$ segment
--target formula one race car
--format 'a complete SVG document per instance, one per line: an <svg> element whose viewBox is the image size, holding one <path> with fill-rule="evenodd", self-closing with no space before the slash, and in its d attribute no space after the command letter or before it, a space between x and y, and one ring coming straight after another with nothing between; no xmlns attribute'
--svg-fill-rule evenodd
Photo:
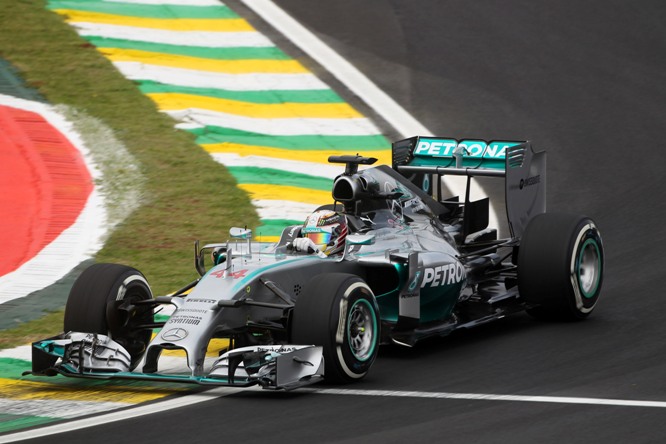
<svg viewBox="0 0 666 444"><path fill-rule="evenodd" d="M345 164L345 170L333 181L332 202L321 207L346 223L345 231L337 230L340 253L323 254L332 244L324 241L318 254L299 252L295 245L312 231L308 224L286 227L278 243L252 242L250 229L231 229L232 242L195 246L195 266L202 277L170 296L154 297L144 276L133 268L115 264L95 264L83 272L74 285L67 301L63 335L33 343L33 375L145 379L236 386L260 385L269 389L290 389L322 380L342 383L362 379L373 365L381 343L412 346L424 338L446 335L458 329L474 327L522 310L536 317L567 320L586 318L594 309L601 291L604 255L599 229L588 216L545 213L546 152L534 152L529 142L461 140L415 136L392 144L392 166L370 167L376 159L357 156L331 156L329 162ZM469 189L473 177L495 177L504 184L509 235L501 239L496 227L489 227L489 198L471 201ZM186 352L187 371L176 375L162 368L163 351L176 349ZM464 176L467 184L466 196L444 198L444 175ZM206 358L207 347L213 338L225 338L229 343L221 356ZM155 322L154 309L168 303L176 308L166 322Z"/></svg>

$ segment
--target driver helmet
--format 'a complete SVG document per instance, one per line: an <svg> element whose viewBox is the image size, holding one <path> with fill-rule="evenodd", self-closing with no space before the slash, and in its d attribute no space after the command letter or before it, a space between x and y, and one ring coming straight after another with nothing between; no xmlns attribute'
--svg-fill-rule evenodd
<svg viewBox="0 0 666 444"><path fill-rule="evenodd" d="M340 251L344 248L345 241L348 230L348 226L346 216L330 210L316 211L306 218L302 231L302 236L310 239L326 256Z"/></svg>

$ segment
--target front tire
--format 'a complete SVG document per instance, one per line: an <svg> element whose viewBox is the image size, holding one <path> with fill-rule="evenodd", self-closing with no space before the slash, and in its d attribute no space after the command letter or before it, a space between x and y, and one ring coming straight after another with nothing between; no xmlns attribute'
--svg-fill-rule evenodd
<svg viewBox="0 0 666 444"><path fill-rule="evenodd" d="M524 300L534 306L526 311L537 318L560 320L579 320L588 317L595 307L599 297L603 280L604 250L599 230L590 218L577 215L565 214L544 213L534 217L529 223L522 237L518 255L518 283L519 291Z"/></svg>
<svg viewBox="0 0 666 444"><path fill-rule="evenodd" d="M138 326L151 324L155 321L152 306L135 306L134 302L153 298L152 292L144 276L136 269L123 265L102 263L93 265L85 270L75 282L70 292L66 305L64 319L64 332L96 333L106 335L123 346L131 355L131 370L138 364L151 338L151 330Z"/></svg>
<svg viewBox="0 0 666 444"><path fill-rule="evenodd" d="M311 344L323 347L325 370L324 376L327 382L346 383L362 379L366 375L377 356L380 336L380 326L379 311L373 293L367 284L361 278L350 274L334 273L314 277L308 284L303 293L298 299L294 308L291 329L294 344Z"/></svg>

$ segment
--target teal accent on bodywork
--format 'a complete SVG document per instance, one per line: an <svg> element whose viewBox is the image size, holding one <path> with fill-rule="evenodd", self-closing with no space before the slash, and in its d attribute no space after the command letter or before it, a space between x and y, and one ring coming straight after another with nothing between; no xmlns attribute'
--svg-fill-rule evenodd
<svg viewBox="0 0 666 444"><path fill-rule="evenodd" d="M395 291L375 296L379 308L381 320L383 321L392 323L397 322L399 313L398 298L399 293L397 288Z"/></svg>
<svg viewBox="0 0 666 444"><path fill-rule="evenodd" d="M396 271L399 279L397 287L392 291L379 295L374 295L379 308L381 321L393 323L397 322L399 314L399 291L403 286L408 277L406 265L399 263L392 263Z"/></svg>
<svg viewBox="0 0 666 444"><path fill-rule="evenodd" d="M423 177L422 190L427 191L425 192L430 192L430 175L426 174Z"/></svg>
<svg viewBox="0 0 666 444"><path fill-rule="evenodd" d="M284 259L275 263L264 266L255 270L251 272L242 279L239 279L239 282L232 287L231 292L233 294L235 294L243 288L256 277L256 276L279 266L283 266L284 264L298 261L313 260L336 260L334 259L322 259L315 255L303 255L288 259Z"/></svg>
<svg viewBox="0 0 666 444"><path fill-rule="evenodd" d="M46 340L38 343L34 344L34 346L39 348L43 351L49 354L54 355L61 357L64 356L65 348L63 345L56 344L54 340Z"/></svg>
<svg viewBox="0 0 666 444"><path fill-rule="evenodd" d="M420 322L425 323L433 321L444 320L450 316L458 300L460 293L466 284L466 278L457 283L439 286L421 288L420 295ZM400 288L403 288L408 278L407 265L399 263L393 264L399 277L398 287L393 291L377 296L376 299L380 310L380 314L382 321L392 323L397 322L399 315L399 294Z"/></svg>
<svg viewBox="0 0 666 444"><path fill-rule="evenodd" d="M501 170L505 170L505 158L506 148L523 143L515 141L494 141L488 142L481 140L462 140L458 141L454 139L421 137L417 139L413 154L414 158L408 164L412 166L431 166L456 167L454 154L456 147L464 148L462 163L462 168L485 168Z"/></svg>
<svg viewBox="0 0 666 444"><path fill-rule="evenodd" d="M419 282L419 278L422 272L421 271L417 271L413 280L410 284L408 288L409 291L414 291Z"/></svg>
<svg viewBox="0 0 666 444"><path fill-rule="evenodd" d="M356 234L346 236L346 243L349 245L371 245L374 243L375 237L374 235ZM364 255L359 255L360 258Z"/></svg>
<svg viewBox="0 0 666 444"><path fill-rule="evenodd" d="M421 303L420 322L424 323L446 319L450 316L458 300L459 295L465 282L437 287L421 288Z"/></svg>
<svg viewBox="0 0 666 444"><path fill-rule="evenodd" d="M172 374L165 374L153 373L149 374L132 372L114 372L85 373L81 374L70 367L66 369L73 375L78 375L108 379L125 379L151 381L159 381L170 382L189 383L203 385L234 386L245 387L257 384L257 382L244 377L234 377L234 381L232 384L228 378L212 378L203 376L199 376Z"/></svg>

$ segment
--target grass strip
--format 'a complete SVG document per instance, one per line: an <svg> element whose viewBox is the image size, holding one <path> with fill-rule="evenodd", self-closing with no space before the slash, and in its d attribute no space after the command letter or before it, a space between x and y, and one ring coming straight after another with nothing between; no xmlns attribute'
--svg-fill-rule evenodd
<svg viewBox="0 0 666 444"><path fill-rule="evenodd" d="M54 12L47 10L44 0L24 0L17 2L0 2L0 56L10 61L29 86L39 91L50 103L68 105L104 122L137 160L144 179L140 208L130 213L112 234L96 257L97 261L123 263L136 267L146 275L156 294L165 294L196 278L197 274L192 265L192 245L196 238L206 241L225 241L230 226L257 227L259 220L246 193L238 188L235 181L224 166L216 162L196 144L192 133L174 129L174 121L157 110L155 104L139 90L135 84L125 78L88 42L82 38Z"/></svg>
<svg viewBox="0 0 666 444"><path fill-rule="evenodd" d="M111 14L134 17L170 19L176 18L199 19L226 18L240 18L237 14L226 6L200 6L170 5L166 7L163 5L158 5L123 3L88 0L50 0L47 8L54 10L72 10Z"/></svg>

